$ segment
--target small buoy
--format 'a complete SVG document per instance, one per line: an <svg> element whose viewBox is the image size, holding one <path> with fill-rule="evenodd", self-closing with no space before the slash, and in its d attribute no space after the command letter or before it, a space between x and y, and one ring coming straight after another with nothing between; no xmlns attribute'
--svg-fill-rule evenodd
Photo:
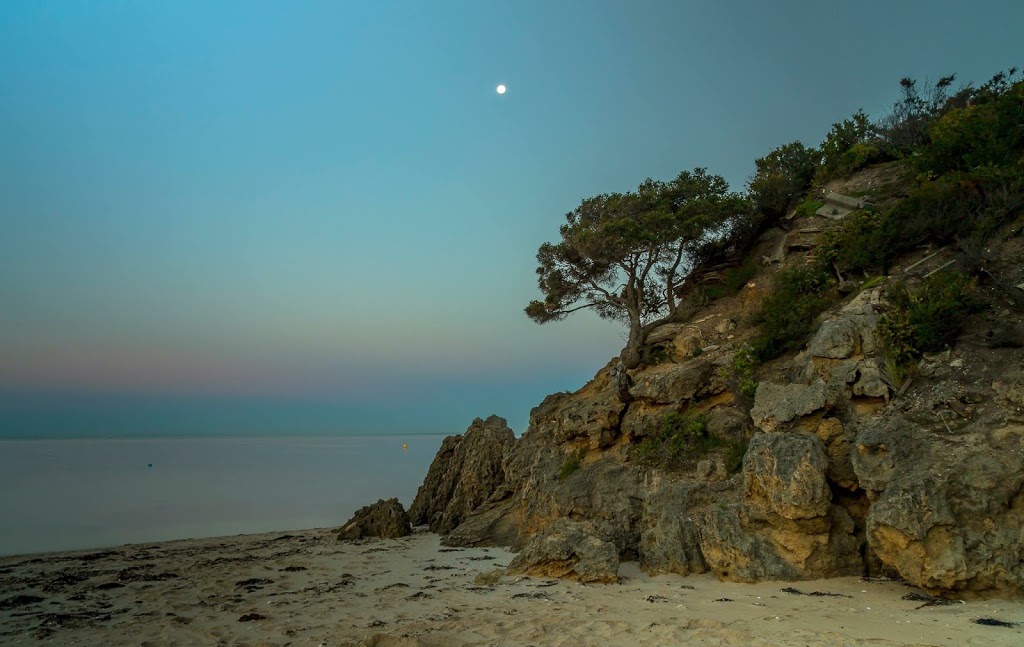
<svg viewBox="0 0 1024 647"><path fill-rule="evenodd" d="M402 447L403 451L407 450L408 447L407 443L403 443Z"/></svg>

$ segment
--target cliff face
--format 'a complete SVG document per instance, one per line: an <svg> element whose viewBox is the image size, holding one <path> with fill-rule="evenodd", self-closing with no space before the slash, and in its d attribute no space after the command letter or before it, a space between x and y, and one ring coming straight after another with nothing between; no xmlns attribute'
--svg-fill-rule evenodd
<svg viewBox="0 0 1024 647"><path fill-rule="evenodd" d="M994 293L986 310L973 316L956 344L946 352L924 356L909 386L893 385L879 342L878 323L887 306L882 287L852 286L845 300L816 320L816 331L802 350L758 367L752 402L736 357L755 330L750 318L779 268L798 265L833 219L819 216L766 234L760 244L763 269L737 294L714 301L687 322L662 327L650 339L670 360L630 371L631 387L621 395L612 380L613 361L576 393L551 395L533 410L524 436L468 450L474 428L460 441L447 439L412 509L413 522L428 523L452 545L503 544L529 555L559 554L556 572L573 573L562 544L613 546L621 559L634 559L651 572L710 572L731 580L805 579L864 574L897 576L933 592L1020 592L1024 590L1024 321L1019 302ZM707 437L719 439L719 445L696 445L671 466L642 459L672 414L702 415ZM998 237L987 254L1003 275L1024 281L1024 239L1018 234ZM890 274L922 277L955 256L955 250L932 250L909 257ZM473 497L460 493L459 469L474 475ZM740 465L731 465L730 448L747 445ZM523 557L517 567L524 572L544 567ZM570 520L575 525L548 527L557 520Z"/></svg>

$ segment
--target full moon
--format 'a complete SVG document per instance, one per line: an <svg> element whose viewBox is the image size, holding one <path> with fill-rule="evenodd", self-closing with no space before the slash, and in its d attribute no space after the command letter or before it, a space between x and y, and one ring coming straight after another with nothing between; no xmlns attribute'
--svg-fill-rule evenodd
<svg viewBox="0 0 1024 647"><path fill-rule="evenodd" d="M505 93L507 89L505 85L503 84L499 84L496 88L497 93L500 95Z"/></svg>

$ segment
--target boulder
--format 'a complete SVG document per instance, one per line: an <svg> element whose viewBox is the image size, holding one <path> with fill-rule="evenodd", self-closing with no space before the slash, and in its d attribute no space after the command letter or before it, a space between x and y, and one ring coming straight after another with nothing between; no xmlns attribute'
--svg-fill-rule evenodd
<svg viewBox="0 0 1024 647"><path fill-rule="evenodd" d="M897 411L865 424L856 437L853 466L862 485L868 489L873 501L867 513L866 534L869 547L877 558L907 581L935 593L957 591L1016 592L1024 590L1024 474L1024 435L988 432L966 433L955 443L939 442L935 434L947 431L943 425L932 431Z"/></svg>
<svg viewBox="0 0 1024 647"><path fill-rule="evenodd" d="M515 443L515 435L502 417L491 416L485 420L475 419L463 436L448 437L443 442L410 508L410 518L414 524L428 524L432 532L446 534L456 527L498 489L504 481L503 463L506 454Z"/></svg>
<svg viewBox="0 0 1024 647"><path fill-rule="evenodd" d="M789 384L781 385L768 382L760 383L755 394L755 401L751 413L754 424L763 431L770 432L782 429L788 424L800 418L826 409L834 405L835 399L824 380L818 379L810 384Z"/></svg>
<svg viewBox="0 0 1024 647"><path fill-rule="evenodd" d="M525 574L533 576L575 579L582 582L616 582L619 563L618 552L615 545L597 536L592 525L586 522L578 522L559 517L527 543L522 552L517 555L508 566L507 574Z"/></svg>
<svg viewBox="0 0 1024 647"><path fill-rule="evenodd" d="M337 536L338 540L355 540L369 537L396 538L410 535L412 531L409 517L404 508L397 498L381 499L375 503L358 510L353 516L339 531Z"/></svg>
<svg viewBox="0 0 1024 647"><path fill-rule="evenodd" d="M820 327L807 348L812 356L833 359L843 359L851 357L857 348L859 340L859 333L853 322L847 319L839 319L824 322Z"/></svg>
<svg viewBox="0 0 1024 647"><path fill-rule="evenodd" d="M679 364L673 363L660 364L635 373L630 393L634 398L654 403L675 404L693 399L697 395L724 389L724 384L716 384L712 378L714 367L713 362L702 355Z"/></svg>
<svg viewBox="0 0 1024 647"><path fill-rule="evenodd" d="M743 472L745 498L750 505L758 506L789 520L810 519L827 515L830 507L831 493L825 475L829 463L823 446L818 437L805 433L789 433L767 434L755 434L751 441L744 462Z"/></svg>

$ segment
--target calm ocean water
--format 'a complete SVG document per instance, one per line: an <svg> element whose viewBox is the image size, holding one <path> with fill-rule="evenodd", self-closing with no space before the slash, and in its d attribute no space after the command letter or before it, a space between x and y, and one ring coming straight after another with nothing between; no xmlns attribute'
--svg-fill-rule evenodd
<svg viewBox="0 0 1024 647"><path fill-rule="evenodd" d="M321 527L340 526L357 508L382 498L397 497L408 507L444 436L392 435L301 438L239 438L0 440L0 555L111 546L132 543Z"/></svg>

